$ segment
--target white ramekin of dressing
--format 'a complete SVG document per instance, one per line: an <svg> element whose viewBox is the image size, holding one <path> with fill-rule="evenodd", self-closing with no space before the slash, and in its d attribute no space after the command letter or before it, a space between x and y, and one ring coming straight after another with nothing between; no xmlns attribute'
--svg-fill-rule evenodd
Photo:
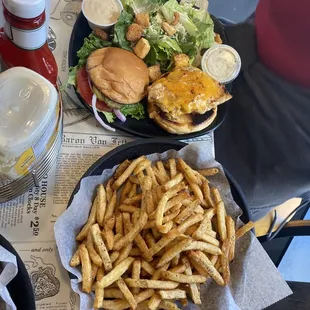
<svg viewBox="0 0 310 310"><path fill-rule="evenodd" d="M115 25L123 9L123 6L120 0L84 0L82 3L82 11L85 17L86 18L91 29L98 28L105 30L108 30L111 26Z"/></svg>
<svg viewBox="0 0 310 310"><path fill-rule="evenodd" d="M202 58L201 63L202 70L214 78L214 79L223 84L227 84L233 81L238 75L240 71L241 67L241 60L240 56L236 50L229 45L221 44L215 44L205 52Z"/></svg>
<svg viewBox="0 0 310 310"><path fill-rule="evenodd" d="M23 183L22 179L28 175L33 173L33 169L37 170L36 166L44 161L53 145L56 137L61 130L60 126L61 118L59 96L57 90L50 82L40 75L33 71L22 67L15 67L5 71L0 74L0 203L14 197L8 192L9 187L15 188L14 183L18 181L20 188L28 189L28 181Z"/></svg>

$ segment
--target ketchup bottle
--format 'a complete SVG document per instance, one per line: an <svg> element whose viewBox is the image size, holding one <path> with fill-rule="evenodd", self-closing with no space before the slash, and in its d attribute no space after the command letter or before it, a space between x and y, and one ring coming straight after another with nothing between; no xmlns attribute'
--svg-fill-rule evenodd
<svg viewBox="0 0 310 310"><path fill-rule="evenodd" d="M3 0L4 29L0 30L0 59L5 68L9 68L19 66L26 67L38 73L43 76L56 86L58 71L57 65L54 57L47 44L47 38L45 8L45 0Z"/></svg>

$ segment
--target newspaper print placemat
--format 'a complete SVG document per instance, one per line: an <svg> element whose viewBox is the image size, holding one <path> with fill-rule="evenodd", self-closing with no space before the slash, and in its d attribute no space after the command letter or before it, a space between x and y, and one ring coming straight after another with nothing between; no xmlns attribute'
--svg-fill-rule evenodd
<svg viewBox="0 0 310 310"><path fill-rule="evenodd" d="M35 289L36 306L38 310L74 310L79 309L79 298L71 289L69 278L65 270L61 265L56 247L53 230L55 221L65 210L72 191L84 172L100 157L114 148L131 141L135 138L118 131L114 133L108 132L99 126L89 111L83 108L72 90L67 90L63 93L64 105L64 128L62 146L57 162L49 173L42 179L40 188L33 188L23 195L16 199L4 204L0 204L0 233L11 242L25 263ZM81 0L48 0L50 13L48 43L53 52L58 64L59 76L61 83L66 83L68 70L68 46L72 28L81 9ZM208 135L188 141L204 141L209 143L209 147L213 150L213 135ZM39 281L42 286L35 285Z"/></svg>

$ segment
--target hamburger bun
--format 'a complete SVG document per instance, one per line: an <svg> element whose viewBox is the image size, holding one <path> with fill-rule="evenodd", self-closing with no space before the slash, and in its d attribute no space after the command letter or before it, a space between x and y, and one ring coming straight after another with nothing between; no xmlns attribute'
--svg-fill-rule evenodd
<svg viewBox="0 0 310 310"><path fill-rule="evenodd" d="M165 113L162 112L159 107L152 102L148 102L148 110L149 116L155 123L168 132L174 134L178 134L178 135L191 133L200 131L204 129L209 126L213 122L216 117L217 113L217 107L209 111L202 115L187 114L182 115L176 120L171 120L166 117Z"/></svg>
<svg viewBox="0 0 310 310"><path fill-rule="evenodd" d="M148 69L145 63L133 53L119 48L111 47L107 47L95 51L88 57L86 67L90 78L95 87L105 96L118 103L125 104L133 104L138 102L146 96L149 83Z"/></svg>

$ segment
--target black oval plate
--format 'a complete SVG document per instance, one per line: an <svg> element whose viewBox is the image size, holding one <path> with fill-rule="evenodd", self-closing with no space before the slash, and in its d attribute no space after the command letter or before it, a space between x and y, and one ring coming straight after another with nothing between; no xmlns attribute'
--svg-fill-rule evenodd
<svg viewBox="0 0 310 310"><path fill-rule="evenodd" d="M206 128L198 132L188 134L180 135L171 134L165 131L155 124L155 122L148 117L142 120L138 120L130 118L124 123L118 120L110 124L113 127L129 134L144 138L159 138L182 139L188 139L204 135L213 131L222 124L226 116L228 109L227 103L219 105L216 119ZM72 32L69 45L68 58L69 66L72 67L78 64L77 52L83 44L85 38L92 32L88 24L87 20L81 11L77 19ZM212 16L214 22L215 32L219 33L224 43L227 44L227 39L222 25L216 18ZM75 89L77 95L79 99L86 108L93 113L92 108L88 105L86 103ZM100 117L106 122L106 120L103 114L99 113ZM226 85L227 89L231 92L231 85Z"/></svg>
<svg viewBox="0 0 310 310"><path fill-rule="evenodd" d="M76 186L69 200L67 207L69 207L75 195L79 191L81 180L87 176L102 175L103 170L112 168L127 159L132 160L142 155L146 155L154 153L162 153L172 149L177 151L188 144L178 141L169 141L166 139L160 139L151 139L145 140L141 139L116 148L103 156L92 165L86 172ZM246 223L252 219L244 196L238 184L227 170L224 169L231 188L232 195L235 201L242 210L243 214L241 218L244 223Z"/></svg>
<svg viewBox="0 0 310 310"><path fill-rule="evenodd" d="M25 266L23 262L16 251L8 241L0 234L0 245L2 246L16 257L17 264L18 268L18 273L14 278L7 286L7 288L13 301L18 309L29 310L36 310L35 304L35 300L32 285L27 271Z"/></svg>

